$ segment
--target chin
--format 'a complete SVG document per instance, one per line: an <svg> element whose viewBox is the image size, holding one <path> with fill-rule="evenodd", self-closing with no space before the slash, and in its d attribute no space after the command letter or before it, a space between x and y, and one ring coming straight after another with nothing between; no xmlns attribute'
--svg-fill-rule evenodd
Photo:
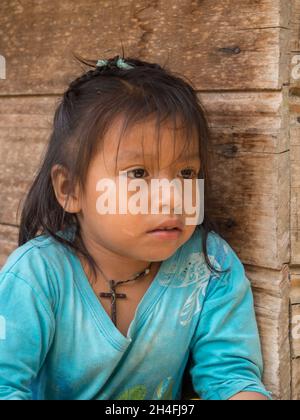
<svg viewBox="0 0 300 420"><path fill-rule="evenodd" d="M176 248L173 244L173 246L164 244L163 248L159 253L156 249L155 255L151 255L146 259L147 261L158 262L166 260L172 256L180 247L181 245L176 246Z"/></svg>

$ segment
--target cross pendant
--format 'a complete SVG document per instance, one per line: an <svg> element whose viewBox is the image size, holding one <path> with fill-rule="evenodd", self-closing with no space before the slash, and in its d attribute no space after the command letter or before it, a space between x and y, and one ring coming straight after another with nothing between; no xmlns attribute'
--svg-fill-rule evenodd
<svg viewBox="0 0 300 420"><path fill-rule="evenodd" d="M108 282L110 286L110 292L109 293L105 293L103 292L99 294L100 297L107 298L111 298L111 317L113 322L116 327L117 324L117 315L116 300L117 298L121 298L123 299L127 297L127 295L125 294L117 293L115 288L118 284L113 280L112 280Z"/></svg>

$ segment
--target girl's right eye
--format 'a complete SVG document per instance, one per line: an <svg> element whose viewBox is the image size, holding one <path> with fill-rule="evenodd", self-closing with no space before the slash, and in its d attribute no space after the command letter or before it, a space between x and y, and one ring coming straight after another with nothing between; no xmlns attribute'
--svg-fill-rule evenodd
<svg viewBox="0 0 300 420"><path fill-rule="evenodd" d="M139 179L144 178L145 173L147 173L147 171L145 169L141 168L137 168L129 171L127 171L127 175L129 179L130 178ZM133 176L130 175L133 174Z"/></svg>

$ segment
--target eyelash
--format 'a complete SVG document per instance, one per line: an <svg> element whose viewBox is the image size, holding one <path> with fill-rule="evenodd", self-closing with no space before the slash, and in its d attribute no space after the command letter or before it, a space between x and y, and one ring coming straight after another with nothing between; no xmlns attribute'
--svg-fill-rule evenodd
<svg viewBox="0 0 300 420"><path fill-rule="evenodd" d="M197 172L197 171L192 168L186 168L181 171L187 171L185 170L192 171L194 172L194 176L191 178L183 178L186 179L190 179L197 178L198 173ZM126 172L127 174L128 178L131 178L128 175L129 174L133 172L135 172L141 170L145 172L148 172L143 168L137 168L130 170ZM142 177L135 177L137 178L133 178L136 179L142 179Z"/></svg>

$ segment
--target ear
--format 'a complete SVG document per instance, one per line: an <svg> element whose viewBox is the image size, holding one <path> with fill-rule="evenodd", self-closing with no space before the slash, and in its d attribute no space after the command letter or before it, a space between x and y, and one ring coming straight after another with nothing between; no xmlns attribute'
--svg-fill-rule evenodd
<svg viewBox="0 0 300 420"><path fill-rule="evenodd" d="M70 191L71 185L70 179L68 171L64 166L56 164L52 167L51 171L51 175L52 183L57 200L61 206L66 212L73 213L79 213L81 209L80 193L78 185L75 186L75 191Z"/></svg>

